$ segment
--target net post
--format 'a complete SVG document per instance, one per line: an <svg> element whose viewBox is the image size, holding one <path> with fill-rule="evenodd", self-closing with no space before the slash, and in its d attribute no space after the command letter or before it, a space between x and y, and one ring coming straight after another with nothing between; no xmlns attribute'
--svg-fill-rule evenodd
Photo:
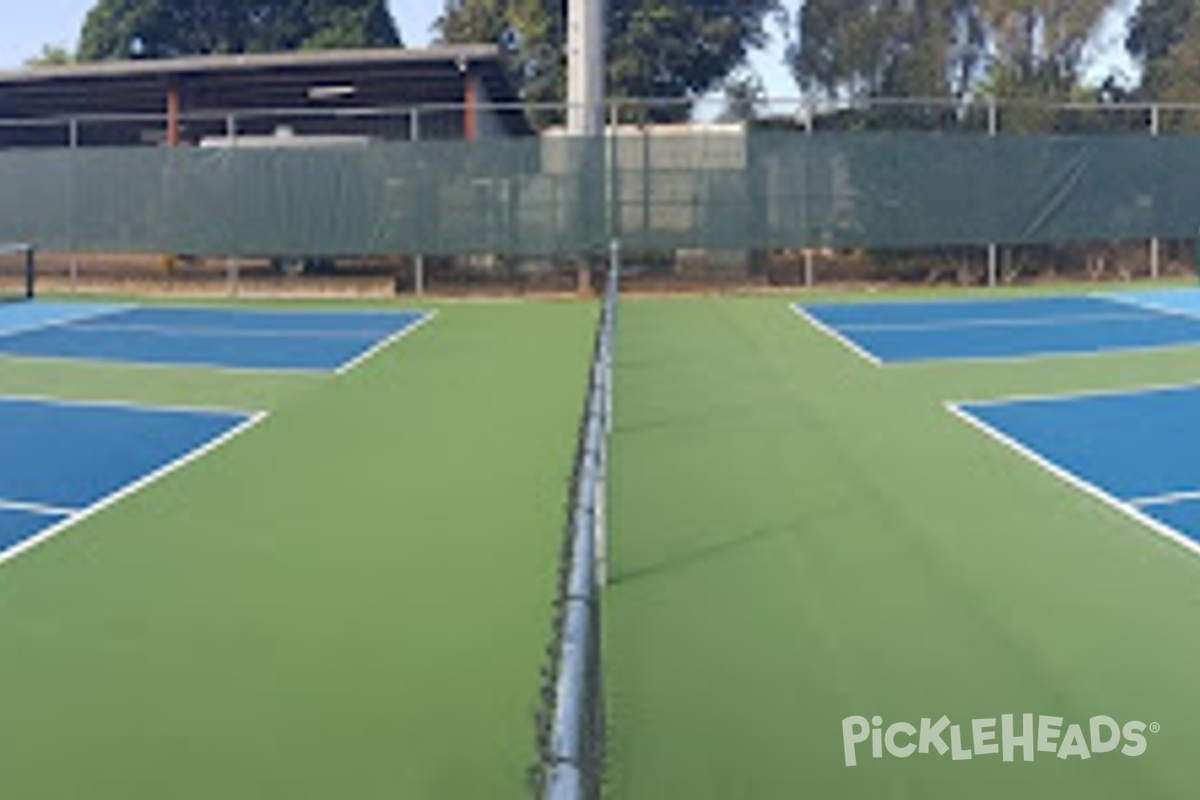
<svg viewBox="0 0 1200 800"><path fill-rule="evenodd" d="M1149 259L1150 277L1157 280L1160 276L1160 240L1156 235L1149 240ZM1160 130L1160 122L1159 107L1156 103L1150 106L1150 137L1158 137Z"/></svg>
<svg viewBox="0 0 1200 800"><path fill-rule="evenodd" d="M35 296L35 246L31 244L25 246L24 259L24 276L25 280L24 295L27 300L32 300Z"/></svg>

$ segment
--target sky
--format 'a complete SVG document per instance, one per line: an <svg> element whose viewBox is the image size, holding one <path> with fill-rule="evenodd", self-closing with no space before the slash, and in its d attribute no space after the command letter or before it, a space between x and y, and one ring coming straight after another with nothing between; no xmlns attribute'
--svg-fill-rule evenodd
<svg viewBox="0 0 1200 800"><path fill-rule="evenodd" d="M20 68L28 59L38 54L44 45L57 45L73 49L85 16L97 0L0 0L0 7L9 10L0 29L0 70ZM1091 61L1090 76L1097 79L1114 70L1130 74L1133 69L1122 49L1125 16L1137 0L1124 0L1125 12L1111 15L1099 33ZM431 26L441 12L444 0L389 0L389 6L407 46L420 46L428 43L432 37ZM754 55L750 64L762 79L768 96L784 98L795 97L799 92L782 62L785 45L778 33L772 29L772 39L768 47ZM787 5L793 10L799 7L800 0L788 0Z"/></svg>

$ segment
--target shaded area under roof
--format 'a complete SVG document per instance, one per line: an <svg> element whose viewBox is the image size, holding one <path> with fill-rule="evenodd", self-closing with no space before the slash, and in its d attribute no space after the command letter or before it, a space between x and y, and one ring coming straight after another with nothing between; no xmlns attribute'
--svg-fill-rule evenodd
<svg viewBox="0 0 1200 800"><path fill-rule="evenodd" d="M183 116L234 114L274 109L316 116L333 110L461 106L467 101L470 82L476 87L472 101L484 108L489 104L512 107L495 113L504 132L513 135L529 134L529 123L518 107L519 99L505 72L497 48L486 44L415 49L380 49L312 51L274 54L224 55L158 60L112 61L41 67L0 74L0 122L166 115L168 91L178 90Z"/></svg>

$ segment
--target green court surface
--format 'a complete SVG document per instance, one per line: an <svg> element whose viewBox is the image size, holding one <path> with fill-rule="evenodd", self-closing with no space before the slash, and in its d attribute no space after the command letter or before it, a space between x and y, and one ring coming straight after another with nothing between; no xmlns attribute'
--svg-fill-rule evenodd
<svg viewBox="0 0 1200 800"><path fill-rule="evenodd" d="M622 301L611 480L611 583L605 594L606 689L608 700L608 796L622 800L788 798L1176 798L1193 796L1200 781L1200 697L1193 688L1200 657L1200 560L959 422L942 405L947 401L1192 381L1200 374L1200 349L981 365L953 364L874 368L790 312L787 297ZM968 731L973 720L1029 713L1086 725L1094 715L1158 724L1140 757L1098 752L1087 760L1039 751L1032 763L985 754L960 762L931 754L872 759L869 744L859 745L857 767L845 766L841 720L854 715L913 723L945 715Z"/></svg>
<svg viewBox="0 0 1200 800"><path fill-rule="evenodd" d="M280 376L0 360L0 393L263 410L271 416L248 433L0 568L0 781L5 795L26 800L429 798L521 797L534 751L534 714L549 631L568 482L596 314L594 303L449 305L435 321L343 377Z"/></svg>

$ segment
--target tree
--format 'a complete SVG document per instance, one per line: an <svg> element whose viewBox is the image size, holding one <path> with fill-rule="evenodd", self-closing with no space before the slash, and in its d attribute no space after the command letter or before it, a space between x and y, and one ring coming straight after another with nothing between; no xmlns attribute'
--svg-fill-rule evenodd
<svg viewBox="0 0 1200 800"><path fill-rule="evenodd" d="M69 49L61 45L45 44L38 55L26 60L26 66L33 67L44 67L65 66L75 62L75 56Z"/></svg>
<svg viewBox="0 0 1200 800"><path fill-rule="evenodd" d="M400 45L399 34L383 0L99 0L86 18L80 40L79 59L163 58L197 54L249 53L344 47L387 47Z"/></svg>
<svg viewBox="0 0 1200 800"><path fill-rule="evenodd" d="M803 90L833 97L908 97L941 98L961 96L968 91L984 55L986 40L976 4L967 0L918 0L883 2L876 0L806 0L798 18L799 33L789 55L795 78Z"/></svg>
<svg viewBox="0 0 1200 800"><path fill-rule="evenodd" d="M728 123L750 123L762 116L763 105L767 98L761 79L753 72L730 77L723 86L724 100L724 107L717 117L717 122Z"/></svg>
<svg viewBox="0 0 1200 800"><path fill-rule="evenodd" d="M608 94L615 99L651 98L684 102L650 108L646 116L657 119L687 117L691 99L720 86L725 78L746 59L749 50L764 43L766 17L780 6L777 0L742 0L734 4L726 0L609 0L607 11L608 41ZM526 101L560 103L565 99L566 70L565 51L566 28L565 3L542 0L464 0L449 9L437 24L444 42L488 41L498 44L508 56L514 77Z"/></svg>
<svg viewBox="0 0 1200 800"><path fill-rule="evenodd" d="M1147 100L1192 101L1200 100L1200 73L1196 70L1200 60L1200 14L1191 0L1145 0L1138 7L1130 22L1125 48L1142 68L1142 80L1137 95Z"/></svg>
<svg viewBox="0 0 1200 800"><path fill-rule="evenodd" d="M1087 49L1104 14L1114 4L1112 0L984 0L983 12L994 54L990 70L990 78L1001 94L1050 99L1065 99L1078 87Z"/></svg>
<svg viewBox="0 0 1200 800"><path fill-rule="evenodd" d="M793 72L802 88L836 97L897 97L964 98L982 89L1007 97L1065 99L1077 87L1087 49L1105 12L1114 4L1114 0L814 0L807 0L800 15L798 43L791 53Z"/></svg>

